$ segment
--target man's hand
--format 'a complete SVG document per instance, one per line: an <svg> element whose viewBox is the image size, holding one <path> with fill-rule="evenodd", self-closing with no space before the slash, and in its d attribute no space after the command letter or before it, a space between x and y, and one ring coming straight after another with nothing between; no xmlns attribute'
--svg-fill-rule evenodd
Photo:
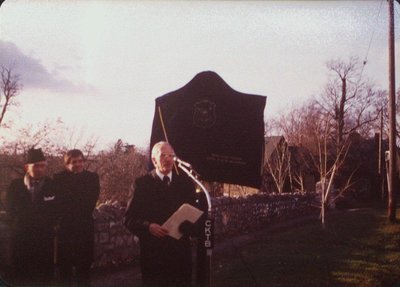
<svg viewBox="0 0 400 287"><path fill-rule="evenodd" d="M185 220L179 225L178 230L182 233L186 235L194 235L196 233L196 229L194 224L191 222L187 220Z"/></svg>
<svg viewBox="0 0 400 287"><path fill-rule="evenodd" d="M168 230L167 230L159 225L160 224L152 223L149 226L149 232L153 235L159 238L166 237L164 236L168 235Z"/></svg>

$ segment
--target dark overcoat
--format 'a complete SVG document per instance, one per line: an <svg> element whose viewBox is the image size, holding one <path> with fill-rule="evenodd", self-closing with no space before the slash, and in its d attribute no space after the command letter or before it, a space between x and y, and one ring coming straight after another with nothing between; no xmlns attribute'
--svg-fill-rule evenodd
<svg viewBox="0 0 400 287"><path fill-rule="evenodd" d="M23 178L13 180L7 192L7 216L11 227L13 247L12 252L13 278L16 278L18 284L27 284L32 285L45 283L50 279L53 274L53 258L54 236L54 229L56 222L57 211L54 185L51 179L46 177L41 189L33 195L31 193L26 186Z"/></svg>
<svg viewBox="0 0 400 287"><path fill-rule="evenodd" d="M190 241L189 237L184 235L181 239L177 240L169 236L158 238L152 235L149 231L148 227L150 223L156 223L161 225L184 203L195 205L196 197L194 185L188 177L184 175L173 174L172 180L169 186L163 183L154 170L152 172L136 180L135 187L134 196L129 205L125 217L125 226L133 233L139 237L141 267L143 283L150 286L189 286L191 281L192 265Z"/></svg>
<svg viewBox="0 0 400 287"><path fill-rule="evenodd" d="M80 173L73 173L67 170L65 170L54 175L54 180L56 187L56 191L59 208L60 222L59 237L59 261L61 277L70 277L71 268L75 265L77 276L87 277L94 255L94 222L92 214L94 210L100 191L99 178L96 173L85 170Z"/></svg>
<svg viewBox="0 0 400 287"><path fill-rule="evenodd" d="M92 214L99 196L100 189L99 182L99 178L96 173L85 170L82 172L76 174L66 170L54 175L54 180L56 187L57 199L60 210L60 240L68 240L79 241L88 237L93 238L93 218Z"/></svg>

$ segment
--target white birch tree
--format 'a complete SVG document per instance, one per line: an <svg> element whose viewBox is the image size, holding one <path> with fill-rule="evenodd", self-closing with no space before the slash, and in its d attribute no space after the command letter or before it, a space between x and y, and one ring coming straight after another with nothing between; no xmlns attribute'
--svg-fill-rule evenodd
<svg viewBox="0 0 400 287"><path fill-rule="evenodd" d="M282 140L278 142L275 149L271 155L266 161L268 170L274 181L276 187L278 191L278 193L282 193L286 179L289 173L290 167L290 152L287 143L282 136Z"/></svg>

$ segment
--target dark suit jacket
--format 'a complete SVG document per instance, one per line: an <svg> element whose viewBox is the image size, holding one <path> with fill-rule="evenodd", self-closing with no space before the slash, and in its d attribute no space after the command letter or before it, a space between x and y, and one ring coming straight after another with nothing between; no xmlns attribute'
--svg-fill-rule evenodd
<svg viewBox="0 0 400 287"><path fill-rule="evenodd" d="M54 175L54 181L56 188L57 199L59 207L60 219L60 228L59 232L60 236L60 241L71 241L79 244L80 241L85 240L93 241L94 235L93 219L92 214L99 196L100 188L98 175L96 173L84 170L83 172L76 174L66 170Z"/></svg>
<svg viewBox="0 0 400 287"><path fill-rule="evenodd" d="M33 235L41 237L48 235L53 236L55 221L56 223L56 202L54 185L50 178L46 177L42 188L35 200L32 199L31 194L25 185L23 178L13 180L10 185L7 194L7 213L10 224L15 236L24 236Z"/></svg>
<svg viewBox="0 0 400 287"><path fill-rule="evenodd" d="M24 278L30 280L24 283L32 284L46 281L39 281L52 276L54 227L56 223L56 204L55 191L52 180L46 176L41 190L33 200L30 192L25 185L23 178L12 181L7 192L7 215L11 228L13 236L13 244L12 259L14 276L17 278Z"/></svg>
<svg viewBox="0 0 400 287"><path fill-rule="evenodd" d="M174 284L180 284L190 282L191 274L191 254L190 241L188 236L183 236L179 241L168 236L160 239L152 235L149 231L148 227L150 223L156 223L161 225L184 203L195 205L196 196L194 186L192 182L187 176L174 174L170 186L165 185L154 171L136 180L134 196L129 205L125 217L125 225L130 231L138 236L140 241L140 256L143 282L146 284L161 284L161 286L174 286Z"/></svg>

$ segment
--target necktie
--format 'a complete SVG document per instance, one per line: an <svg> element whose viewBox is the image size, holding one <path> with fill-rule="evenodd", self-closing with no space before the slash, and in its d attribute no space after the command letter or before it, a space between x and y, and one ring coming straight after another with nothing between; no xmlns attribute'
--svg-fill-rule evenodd
<svg viewBox="0 0 400 287"><path fill-rule="evenodd" d="M168 186L170 185L170 178L168 176L164 176L163 179L163 183Z"/></svg>
<svg viewBox="0 0 400 287"><path fill-rule="evenodd" d="M39 196L39 186L40 182L38 180L34 180L32 183L32 199L33 201L37 201L37 200Z"/></svg>

